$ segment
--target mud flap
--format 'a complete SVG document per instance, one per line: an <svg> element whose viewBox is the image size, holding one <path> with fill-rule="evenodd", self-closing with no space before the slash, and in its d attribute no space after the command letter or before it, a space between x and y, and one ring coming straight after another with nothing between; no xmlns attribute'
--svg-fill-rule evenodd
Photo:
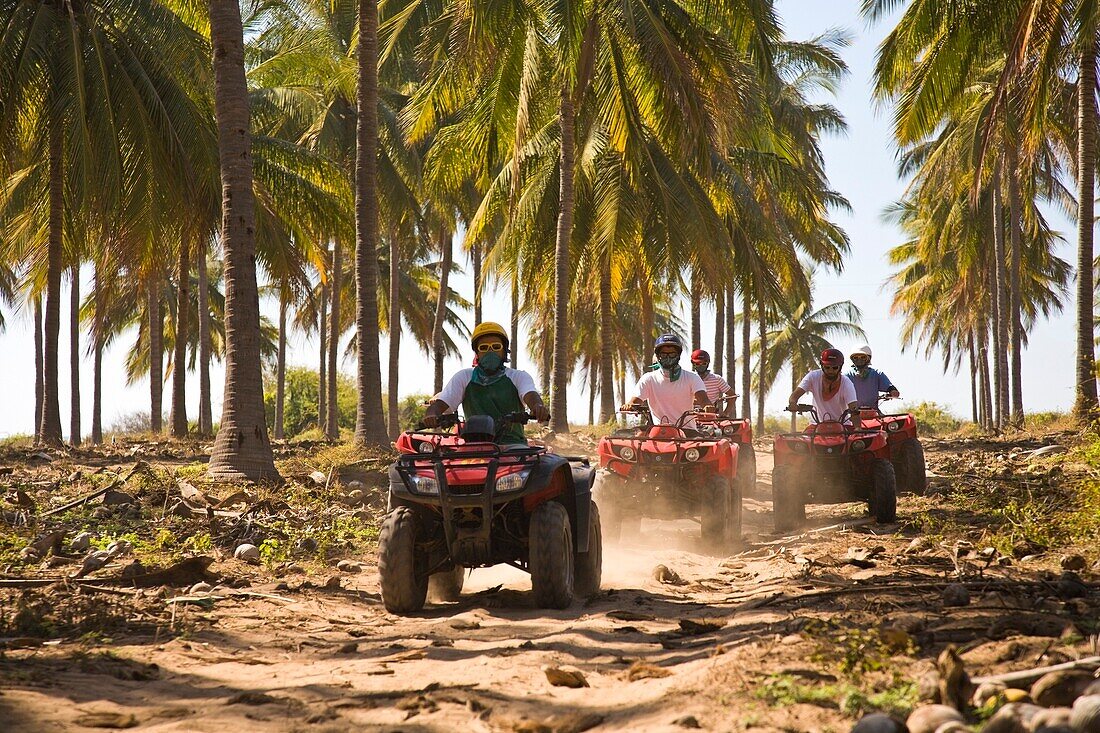
<svg viewBox="0 0 1100 733"><path fill-rule="evenodd" d="M592 490L595 475L595 471L587 466L571 465L574 491L573 521L575 552L580 553L586 553L589 549L590 521Z"/></svg>

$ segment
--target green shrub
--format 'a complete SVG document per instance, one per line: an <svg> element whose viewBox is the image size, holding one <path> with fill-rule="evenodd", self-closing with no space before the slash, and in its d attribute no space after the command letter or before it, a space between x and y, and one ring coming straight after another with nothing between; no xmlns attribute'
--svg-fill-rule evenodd
<svg viewBox="0 0 1100 733"><path fill-rule="evenodd" d="M414 394L407 396L399 401L398 406L399 423L402 430L408 430L413 428L422 420L426 410L425 402L430 399L430 396L425 394Z"/></svg>
<svg viewBox="0 0 1100 733"><path fill-rule="evenodd" d="M319 377L317 371L304 367L288 367L286 371L284 411L284 435L289 438L296 436L312 427L317 427ZM340 428L354 429L356 416L356 391L353 379L342 374L337 375L337 400L338 424ZM269 431L273 432L276 390L275 373L264 373L264 396L266 420Z"/></svg>
<svg viewBox="0 0 1100 733"><path fill-rule="evenodd" d="M930 436L940 436L955 432L961 428L962 424L961 420L944 407L934 402L922 402L916 405L897 408L898 412L908 412L913 413L917 421L919 434Z"/></svg>

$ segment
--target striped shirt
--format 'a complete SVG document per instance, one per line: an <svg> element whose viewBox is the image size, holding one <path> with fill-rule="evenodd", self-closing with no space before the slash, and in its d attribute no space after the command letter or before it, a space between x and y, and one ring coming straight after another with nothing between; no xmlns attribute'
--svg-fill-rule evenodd
<svg viewBox="0 0 1100 733"><path fill-rule="evenodd" d="M723 377L713 372L708 371L706 375L702 377L708 398L712 403L719 397L731 391L731 387Z"/></svg>

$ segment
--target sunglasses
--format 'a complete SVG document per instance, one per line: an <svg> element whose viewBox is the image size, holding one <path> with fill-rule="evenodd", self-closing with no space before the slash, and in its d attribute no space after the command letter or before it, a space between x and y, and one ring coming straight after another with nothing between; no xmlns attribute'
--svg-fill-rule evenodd
<svg viewBox="0 0 1100 733"><path fill-rule="evenodd" d="M838 371L842 368L839 366L833 366L823 365L822 368L825 371Z"/></svg>
<svg viewBox="0 0 1100 733"><path fill-rule="evenodd" d="M871 358L864 356L853 356L851 360L855 363L864 362L869 362Z"/></svg>
<svg viewBox="0 0 1100 733"><path fill-rule="evenodd" d="M504 350L504 344L500 342L496 342L494 343L481 343L477 345L477 351L480 353L486 353L490 351L500 352Z"/></svg>

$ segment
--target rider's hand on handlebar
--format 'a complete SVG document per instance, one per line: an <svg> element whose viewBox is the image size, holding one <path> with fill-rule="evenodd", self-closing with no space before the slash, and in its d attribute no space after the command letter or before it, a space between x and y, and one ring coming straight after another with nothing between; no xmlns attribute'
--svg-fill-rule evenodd
<svg viewBox="0 0 1100 733"><path fill-rule="evenodd" d="M798 404L795 402L790 402L785 409L786 411L791 412L797 412Z"/></svg>
<svg viewBox="0 0 1100 733"><path fill-rule="evenodd" d="M539 422L548 422L551 416L550 412L543 403L530 407L530 414Z"/></svg>
<svg viewBox="0 0 1100 733"><path fill-rule="evenodd" d="M433 428L439 426L439 416L435 415L425 415L422 420L423 426L427 428Z"/></svg>

